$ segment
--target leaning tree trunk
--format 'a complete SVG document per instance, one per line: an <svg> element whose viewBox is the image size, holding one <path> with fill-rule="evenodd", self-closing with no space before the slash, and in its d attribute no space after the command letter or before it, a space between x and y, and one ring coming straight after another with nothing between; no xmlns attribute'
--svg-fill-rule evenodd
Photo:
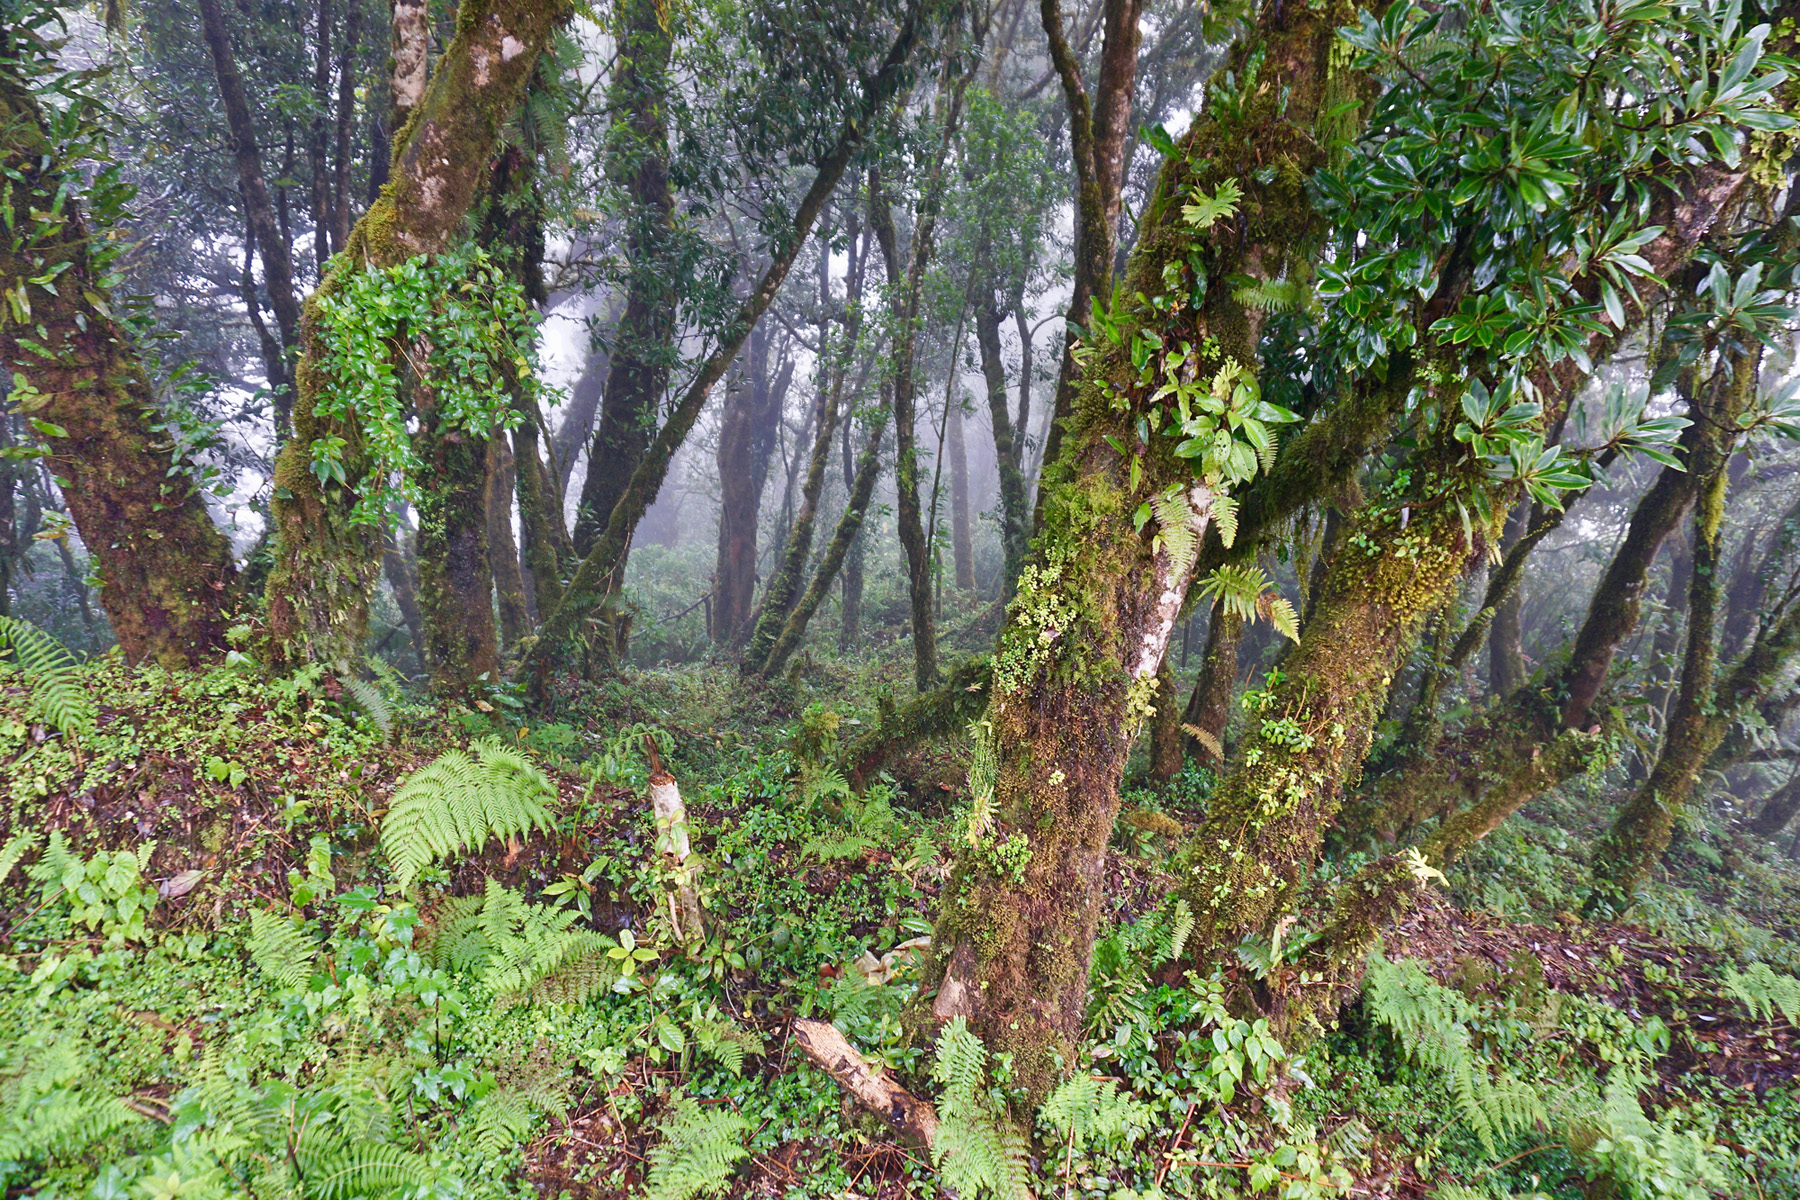
<svg viewBox="0 0 1800 1200"><path fill-rule="evenodd" d="M1509 697L1524 684L1527 676L1522 643L1523 591L1515 585L1495 605L1488 633L1489 665L1489 690L1495 697ZM1522 503L1510 515L1502 537L1502 553L1510 552L1523 536L1531 514L1531 505Z"/></svg>
<svg viewBox="0 0 1800 1200"><path fill-rule="evenodd" d="M103 277L106 268L92 256L93 239L76 206L82 182L61 163L34 96L9 72L0 72L0 121L8 130L3 166L12 180L5 214L11 232L0 237L0 290L9 300L0 314L0 361L12 374L10 400L45 437L70 515L98 570L101 600L128 661L152 660L169 667L193 664L223 652L229 612L236 601L238 575L229 543L218 530L170 440L159 428L155 394L127 330L115 319Z"/></svg>
<svg viewBox="0 0 1800 1200"><path fill-rule="evenodd" d="M326 349L316 307L323 296L337 292L354 271L387 268L447 249L485 188L501 129L518 106L540 53L567 12L565 5L524 0L466 0L458 14L457 33L408 119L406 144L396 159L388 188L358 222L346 247L306 306L302 327L303 356L296 377L294 435L277 459L272 507L277 534L275 562L266 590L270 657L279 665L317 662L345 668L360 655L366 631L369 590L380 554L378 531L354 519L353 510L374 466L359 420L330 421L315 412L329 382L320 365ZM315 440L341 437L346 483L324 486L311 470Z"/></svg>
<svg viewBox="0 0 1800 1200"><path fill-rule="evenodd" d="M672 15L668 0L619 0L618 21L623 32L619 71L610 100L625 117L607 153L607 173L628 192L631 204L626 224L627 256L631 266L625 310L614 336L598 429L592 443L573 536L575 553L586 556L601 537L651 443L673 360L677 298L666 270L675 203L669 175L670 152L665 117L673 43L670 27ZM621 569L628 545L619 552Z"/></svg>

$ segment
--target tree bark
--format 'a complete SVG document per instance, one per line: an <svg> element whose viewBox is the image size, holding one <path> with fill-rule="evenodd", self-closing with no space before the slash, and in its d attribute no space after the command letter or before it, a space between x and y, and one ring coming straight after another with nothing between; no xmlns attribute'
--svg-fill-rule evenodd
<svg viewBox="0 0 1800 1200"><path fill-rule="evenodd" d="M199 663L223 652L228 613L237 600L238 575L229 544L215 526L186 469L158 424L156 397L128 332L116 319L103 278L106 268L92 257L93 236L78 211L82 181L64 174L37 100L12 72L0 72L0 123L9 131L2 162L11 179L6 216L12 234L0 238L0 290L9 300L0 314L0 361L11 373L10 402L39 423L70 514L101 578L100 598L127 661L152 660L171 668ZM55 280L54 292L35 280Z"/></svg>
<svg viewBox="0 0 1800 1200"><path fill-rule="evenodd" d="M311 172L310 196L316 274L322 280L332 250L331 234L336 218L330 198L331 192L328 162L326 116L330 108L331 54L331 27L332 13L330 0L318 0L315 27L315 65L313 85L313 115L309 126L308 155Z"/></svg>
<svg viewBox="0 0 1800 1200"><path fill-rule="evenodd" d="M946 437L951 479L951 532L953 565L956 587L963 592L972 592L975 584L971 528L971 508L970 483L964 432L964 418L960 396L950 400L946 416L947 426Z"/></svg>
<svg viewBox="0 0 1800 1200"><path fill-rule="evenodd" d="M1523 591L1516 586L1509 589L1494 607L1488 634L1489 652L1489 686L1493 696L1505 698L1524 685L1527 675L1523 653L1521 620L1523 601ZM1531 505L1522 503L1514 507L1503 533L1501 552L1510 553L1523 537L1531 517Z"/></svg>
<svg viewBox="0 0 1800 1200"><path fill-rule="evenodd" d="M417 559L404 523L396 519L394 527L385 531L382 552L382 570L391 588L421 665L426 661L424 625L418 602Z"/></svg>
<svg viewBox="0 0 1800 1200"><path fill-rule="evenodd" d="M294 284L290 245L272 207L262 166L255 126L218 0L198 0L205 38L213 61L221 98L233 144L234 163L250 229L263 265L264 287L274 312L284 355L292 355L300 341L301 310ZM268 381L275 398L278 441L287 433L293 401L291 368L284 357L280 377Z"/></svg>
<svg viewBox="0 0 1800 1200"><path fill-rule="evenodd" d="M333 244L338 247L346 246L352 225L351 212L352 133L354 124L356 79L355 56L361 33L363 0L348 0L343 37L338 56L338 90L336 115Z"/></svg>
<svg viewBox="0 0 1800 1200"><path fill-rule="evenodd" d="M517 480L513 453L504 435L497 435L487 442L486 505L490 572L493 580L500 621L501 645L509 649L530 631L531 623L521 571L521 557L513 535L512 503Z"/></svg>
<svg viewBox="0 0 1800 1200"><path fill-rule="evenodd" d="M1201 762L1215 772L1223 771L1225 746L1231 708L1238 682L1238 660L1245 625L1241 616L1218 605L1211 613L1201 670L1186 706L1183 722L1211 738L1210 746L1204 738L1190 737L1189 751L1197 753Z"/></svg>
<svg viewBox="0 0 1800 1200"><path fill-rule="evenodd" d="M446 249L486 185L501 127L518 105L541 52L566 11L562 5L512 0L466 0L458 16L458 31L407 124L408 136L396 160L389 187L357 223L338 263L306 304L292 437L277 459L273 513L277 534L275 561L267 589L269 653L276 664L326 663L346 667L360 655L367 624L368 593L380 552L376 531L352 520L352 509L372 463L358 421L327 424L315 414L315 403L328 383L318 366L323 349L315 313L319 300L342 286L351 271L386 268ZM347 486L323 487L311 471L313 441L328 434L342 437ZM486 647L469 647L469 661L482 659ZM471 467L479 482L482 459ZM396 93L405 81L397 68Z"/></svg>
<svg viewBox="0 0 1800 1200"><path fill-rule="evenodd" d="M588 555L605 530L650 445L673 360L677 301L666 260L673 229L674 196L670 186L668 132L664 117L673 41L669 26L673 16L667 0L618 0L618 22L623 33L619 67L611 101L627 118L607 149L607 173L630 197L630 209L626 224L627 255L631 263L625 311L615 331L598 429L592 442L573 537L576 554ZM620 548L617 567L621 575L629 545Z"/></svg>
<svg viewBox="0 0 1800 1200"><path fill-rule="evenodd" d="M771 337L761 328L750 337L744 372L746 385L725 398L716 457L721 495L711 634L716 645L739 645L749 633L757 582L758 532L768 461L794 367L790 359L771 373Z"/></svg>
<svg viewBox="0 0 1800 1200"><path fill-rule="evenodd" d="M1778 836L1789 824L1800 809L1800 775L1796 775L1766 798L1754 819L1746 825L1747 832L1756 836L1770 838Z"/></svg>

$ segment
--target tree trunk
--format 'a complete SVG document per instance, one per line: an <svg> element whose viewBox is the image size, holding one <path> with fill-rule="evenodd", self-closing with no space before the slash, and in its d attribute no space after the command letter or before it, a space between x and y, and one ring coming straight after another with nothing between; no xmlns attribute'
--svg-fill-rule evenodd
<svg viewBox="0 0 1800 1200"><path fill-rule="evenodd" d="M314 111L309 130L308 153L311 176L310 196L313 225L315 266L318 277L322 279L331 253L331 233L336 218L330 199L331 192L327 150L326 115L330 109L331 53L331 0L318 0L315 33L316 37L313 94Z"/></svg>
<svg viewBox="0 0 1800 1200"><path fill-rule="evenodd" d="M1081 376L1072 354L1079 341L1078 330L1089 324L1091 300L1110 295L1116 233L1121 209L1125 142L1131 131L1131 113L1137 70L1141 0L1102 0L1104 29L1097 81L1097 99L1089 100L1078 55L1067 43L1059 0L1040 0L1041 21L1048 39L1051 61L1065 94L1077 188L1074 230L1074 271L1054 406L1047 434L1044 462L1055 462L1059 456L1062 424L1071 413Z"/></svg>
<svg viewBox="0 0 1800 1200"><path fill-rule="evenodd" d="M430 18L427 0L390 0L391 22L390 45L390 94L393 116L390 134L396 148L403 147L411 136L407 126L424 97L427 89L430 34Z"/></svg>
<svg viewBox="0 0 1800 1200"><path fill-rule="evenodd" d="M1177 691L1173 666L1166 655L1156 677L1156 688L1152 701L1154 708L1150 721L1150 758L1148 774L1151 781L1158 786L1167 785L1181 770L1184 760L1181 701Z"/></svg>
<svg viewBox="0 0 1800 1200"><path fill-rule="evenodd" d="M1489 681L1491 694L1501 698L1508 697L1525 684L1527 673L1523 654L1521 618L1523 602L1523 591L1516 586L1509 589L1494 607L1494 613L1489 629ZM1510 514L1502 539L1502 553L1510 553L1523 537L1531 516L1531 504L1521 503Z"/></svg>
<svg viewBox="0 0 1800 1200"><path fill-rule="evenodd" d="M618 0L618 23L623 32L620 66L610 101L625 118L606 152L608 176L628 193L630 204L626 225L627 256L631 265L625 310L614 336L599 425L592 444L573 535L576 554L586 556L601 536L650 445L674 355L675 318L678 298L666 276L668 247L673 227L674 196L670 186L668 132L664 117L673 44L668 0ZM621 576L629 545L620 548L616 570Z"/></svg>
<svg viewBox="0 0 1800 1200"><path fill-rule="evenodd" d="M214 64L221 100L232 137L235 167L251 233L263 266L264 286L274 312L284 355L292 355L300 340L301 311L294 284L290 243L277 221L264 176L255 127L218 0L199 0L204 35ZM279 378L268 380L275 397L278 441L287 433L293 400L291 368L284 357Z"/></svg>
<svg viewBox="0 0 1800 1200"><path fill-rule="evenodd" d="M513 460L517 483L521 531L521 555L529 582L529 596L535 619L555 609L561 598L563 563L573 562L573 549L564 519L563 499L552 469L544 465L539 455L539 425L529 418L513 429Z"/></svg>
<svg viewBox="0 0 1800 1200"><path fill-rule="evenodd" d="M1009 601L1026 553L1030 530L1022 466L1023 416L1016 427L1008 411L1008 401L1000 335L1002 316L990 290L984 288L975 303L974 326L984 379L998 471L1003 563L999 593L1003 602ZM1028 405L1028 380L1022 380L1020 406L1023 413ZM1021 369L1029 373L1028 362Z"/></svg>
<svg viewBox="0 0 1800 1200"><path fill-rule="evenodd" d="M947 450L950 462L951 486L951 520L952 550L956 587L963 592L972 592L975 586L971 528L971 508L970 485L964 434L964 416L960 397L951 398L946 414L947 428Z"/></svg>
<svg viewBox="0 0 1800 1200"><path fill-rule="evenodd" d="M1800 773L1791 778L1765 800L1755 818L1746 825L1747 832L1758 837L1771 838L1778 836L1788 825L1800 809Z"/></svg>
<svg viewBox="0 0 1800 1200"><path fill-rule="evenodd" d="M275 562L266 592L270 658L280 665L319 662L347 667L361 653L367 622L368 592L380 552L376 531L351 519L360 488L373 464L358 421L326 423L315 414L315 404L329 382L321 374L316 306L354 271L385 268L446 249L486 185L501 128L518 105L539 55L566 11L560 5L511 0L466 0L458 19L458 31L407 124L407 141L395 164L389 187L356 225L339 263L307 303L294 418L294 435L276 462L273 514L277 535ZM313 441L324 436L341 436L347 484L322 487L312 470ZM473 663L485 657L485 647L479 644L458 655ZM471 460L477 491L483 470L480 457ZM396 94L408 82L396 68Z"/></svg>
<svg viewBox="0 0 1800 1200"><path fill-rule="evenodd" d="M343 39L338 56L338 90L336 120L333 245L341 247L347 244L351 227L351 151L356 89L355 55L361 32L363 0L348 0Z"/></svg>
<svg viewBox="0 0 1800 1200"><path fill-rule="evenodd" d="M1197 753L1199 761L1216 773L1222 771L1231 706L1237 689L1239 650L1242 642L1244 623L1242 616L1217 605L1210 615L1207 640L1200 673L1186 706L1183 723L1201 732L1206 737L1193 737L1189 751Z"/></svg>
<svg viewBox="0 0 1800 1200"><path fill-rule="evenodd" d="M765 329L751 335L745 366L746 385L725 398L716 457L721 495L711 634L716 645L739 645L748 634L757 584L758 532L768 461L794 366L790 359L771 377L770 338Z"/></svg>
<svg viewBox="0 0 1800 1200"><path fill-rule="evenodd" d="M840 625L838 647L840 653L848 653L859 642L864 582L864 560L866 540L860 532L860 516L858 532L850 539L842 565L842 593L840 599ZM842 422L843 436L842 458L847 495L854 492L857 466L851 435L853 422L847 419Z"/></svg>
<svg viewBox="0 0 1800 1200"><path fill-rule="evenodd" d="M421 475L430 477L433 486L419 488L418 597L424 625L427 660L434 691L447 696L467 695L484 674L490 682L498 680L499 648L495 621L489 541L488 441L444 424L424 387L415 395Z"/></svg>
<svg viewBox="0 0 1800 1200"><path fill-rule="evenodd" d="M238 575L228 541L221 535L159 422L155 395L126 329L116 322L103 278L107 268L91 257L92 236L76 207L82 184L56 170L57 155L34 97L11 72L0 72L0 124L9 130L2 164L12 179L5 216L13 234L0 238L0 290L11 295L6 314L0 317L0 362L12 373L9 401L39 425L52 452L48 465L63 482L64 501L101 578L101 600L127 661L153 660L169 668L199 663L223 651L227 614L236 601ZM33 280L56 280L54 292ZM30 324L13 318L22 308Z"/></svg>
<svg viewBox="0 0 1800 1200"><path fill-rule="evenodd" d="M521 572L521 557L513 536L512 504L516 483L513 453L505 436L497 435L487 442L486 507L490 572L493 580L500 620L501 645L509 649L530 631L531 623Z"/></svg>
<svg viewBox="0 0 1800 1200"><path fill-rule="evenodd" d="M392 528L385 531L383 542L382 570L391 588L421 665L426 661L424 625L418 602L417 557L413 550L411 539L404 522L396 518Z"/></svg>

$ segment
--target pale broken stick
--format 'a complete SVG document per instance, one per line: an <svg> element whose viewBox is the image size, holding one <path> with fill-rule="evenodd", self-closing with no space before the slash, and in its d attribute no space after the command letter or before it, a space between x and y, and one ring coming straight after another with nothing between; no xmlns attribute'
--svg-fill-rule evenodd
<svg viewBox="0 0 1800 1200"><path fill-rule="evenodd" d="M648 783L657 834L657 845L670 886L671 919L679 941L690 944L705 940L705 925L696 885L697 863L690 863L691 848L686 812L675 779L662 767L651 735L645 734L644 742L652 767Z"/></svg>
<svg viewBox="0 0 1800 1200"><path fill-rule="evenodd" d="M930 1149L938 1133L938 1119L933 1106L890 1079L884 1071L869 1064L834 1026L827 1022L808 1019L795 1019L790 1026L794 1040L808 1058L862 1105L879 1116L897 1132Z"/></svg>

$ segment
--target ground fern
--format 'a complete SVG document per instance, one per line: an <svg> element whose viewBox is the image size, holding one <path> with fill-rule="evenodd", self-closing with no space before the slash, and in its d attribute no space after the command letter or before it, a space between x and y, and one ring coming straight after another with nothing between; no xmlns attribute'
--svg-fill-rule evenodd
<svg viewBox="0 0 1800 1200"><path fill-rule="evenodd" d="M1723 981L1724 993L1743 1004L1754 1018L1773 1023L1778 1013L1790 1025L1800 1026L1800 978L1778 973L1763 962L1753 962L1744 973L1727 967Z"/></svg>
<svg viewBox="0 0 1800 1200"><path fill-rule="evenodd" d="M548 804L557 794L546 776L521 753L490 737L473 743L474 755L453 749L409 777L398 789L382 825L382 844L399 888L407 889L433 860L461 851L478 852L491 838L516 836L535 828L547 831L553 826Z"/></svg>
<svg viewBox="0 0 1800 1200"><path fill-rule="evenodd" d="M735 1112L722 1106L704 1106L685 1096L676 1101L671 1118L658 1127L663 1140L649 1152L650 1167L644 1194L645 1200L689 1200L694 1196L722 1194L739 1162L750 1154L742 1144L751 1124Z"/></svg>
<svg viewBox="0 0 1800 1200"><path fill-rule="evenodd" d="M252 960L269 979L286 988L297 989L304 987L311 975L311 966L318 953L318 945L300 923L293 919L262 910L253 910L251 914L252 930L248 946Z"/></svg>
<svg viewBox="0 0 1800 1200"><path fill-rule="evenodd" d="M948 1023L939 1039L931 1076L941 1087L938 1105L940 1124L931 1152L946 1187L970 1198L985 1193L1003 1200L1028 1200L1030 1176L1025 1139L1003 1110L995 1106L987 1085L987 1051L960 1016Z"/></svg>
<svg viewBox="0 0 1800 1200"><path fill-rule="evenodd" d="M80 684L79 665L73 654L48 634L28 623L15 618L0 616L0 650L7 650L30 683L35 707L43 719L68 736L80 738L93 732L96 713L94 704Z"/></svg>

